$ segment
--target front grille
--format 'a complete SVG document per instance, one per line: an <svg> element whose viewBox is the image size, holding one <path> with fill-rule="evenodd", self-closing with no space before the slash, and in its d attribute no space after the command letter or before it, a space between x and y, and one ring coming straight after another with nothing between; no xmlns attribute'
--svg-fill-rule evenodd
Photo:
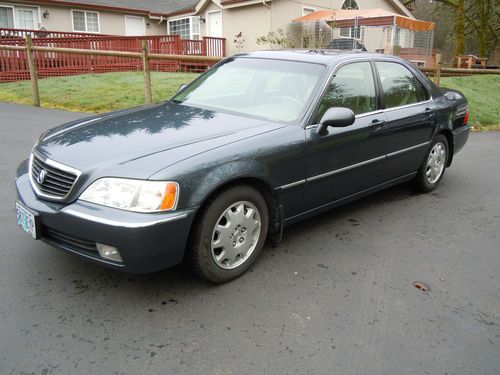
<svg viewBox="0 0 500 375"><path fill-rule="evenodd" d="M98 251L95 242L74 237L70 235L62 233L56 230L43 226L41 234L42 238L62 247L81 252L86 252L95 253L95 255L98 255Z"/></svg>
<svg viewBox="0 0 500 375"><path fill-rule="evenodd" d="M68 195L78 177L77 171L67 167L61 168L58 163L54 163L47 159L43 159L41 156L34 152L31 159L31 181L34 186L36 191L41 195L49 198L62 199Z"/></svg>

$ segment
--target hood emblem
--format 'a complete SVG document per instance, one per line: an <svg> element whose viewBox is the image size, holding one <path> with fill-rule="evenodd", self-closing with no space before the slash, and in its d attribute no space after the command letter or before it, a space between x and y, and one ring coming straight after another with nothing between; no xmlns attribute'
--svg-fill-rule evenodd
<svg viewBox="0 0 500 375"><path fill-rule="evenodd" d="M36 177L36 181L40 184L43 184L47 175L47 171L43 169L42 169Z"/></svg>

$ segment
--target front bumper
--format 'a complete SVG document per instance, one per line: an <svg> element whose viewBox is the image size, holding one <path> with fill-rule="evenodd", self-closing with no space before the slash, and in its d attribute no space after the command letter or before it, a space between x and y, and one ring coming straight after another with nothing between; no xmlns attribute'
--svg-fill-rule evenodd
<svg viewBox="0 0 500 375"><path fill-rule="evenodd" d="M39 239L55 247L75 254L108 267L134 273L142 273L153 272L179 264L183 259L189 233L196 209L178 210L174 212L166 213L145 214L126 211L84 202L76 201L70 204L64 204L42 200L37 197L32 189L24 161L18 169L16 184L18 200L27 207L37 212L39 216L41 234ZM101 257L97 250L96 243L106 244L117 248L124 262L115 262Z"/></svg>

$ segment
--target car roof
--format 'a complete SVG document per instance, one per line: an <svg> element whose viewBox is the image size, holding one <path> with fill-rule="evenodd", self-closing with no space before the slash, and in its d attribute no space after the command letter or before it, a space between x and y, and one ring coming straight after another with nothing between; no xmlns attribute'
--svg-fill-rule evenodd
<svg viewBox="0 0 500 375"><path fill-rule="evenodd" d="M301 62L318 63L328 65L335 64L347 60L359 59L392 58L390 59L401 60L394 56L358 51L335 50L331 49L297 49L295 50L267 50L243 53L238 54L233 57L246 57L257 58L276 59Z"/></svg>

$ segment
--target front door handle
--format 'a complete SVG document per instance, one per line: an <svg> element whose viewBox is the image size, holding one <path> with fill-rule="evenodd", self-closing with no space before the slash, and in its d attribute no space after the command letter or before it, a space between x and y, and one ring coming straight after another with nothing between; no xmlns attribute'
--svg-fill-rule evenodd
<svg viewBox="0 0 500 375"><path fill-rule="evenodd" d="M375 126L375 131L378 131L382 129L385 123L385 120L377 119L373 119L375 120L372 120L371 124Z"/></svg>

